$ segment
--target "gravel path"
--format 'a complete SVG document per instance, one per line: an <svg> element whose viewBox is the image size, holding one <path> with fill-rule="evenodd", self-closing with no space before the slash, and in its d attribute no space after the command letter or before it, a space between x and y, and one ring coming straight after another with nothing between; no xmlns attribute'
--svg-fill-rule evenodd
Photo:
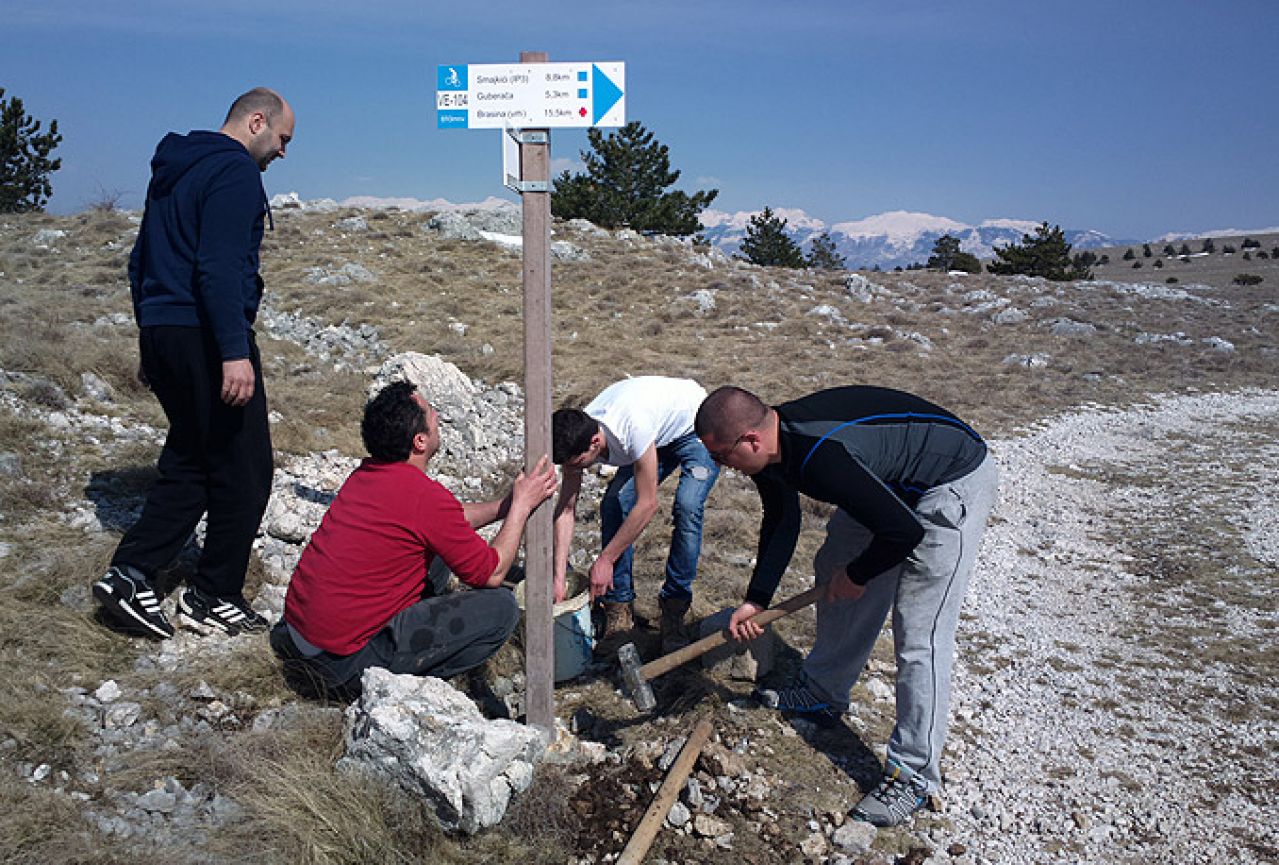
<svg viewBox="0 0 1279 865"><path fill-rule="evenodd" d="M1172 397L1129 410L1086 409L993 445L1003 474L1001 499L969 592L957 669L946 795L948 817L971 862L1240 863L1279 861L1279 762L1274 758L1279 737L1279 619L1272 596L1279 582L1279 520L1274 507L1279 471L1279 391Z"/></svg>

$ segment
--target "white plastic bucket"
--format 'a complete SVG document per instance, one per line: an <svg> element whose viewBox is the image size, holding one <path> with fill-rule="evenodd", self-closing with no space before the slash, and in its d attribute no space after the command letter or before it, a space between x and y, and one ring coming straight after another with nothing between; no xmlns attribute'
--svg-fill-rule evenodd
<svg viewBox="0 0 1279 865"><path fill-rule="evenodd" d="M592 660L594 643L589 587L585 576L569 572L567 579L570 596L552 607L553 625L554 681L558 683L572 679L582 674ZM525 582L520 582L516 588L515 593L521 609L525 609Z"/></svg>

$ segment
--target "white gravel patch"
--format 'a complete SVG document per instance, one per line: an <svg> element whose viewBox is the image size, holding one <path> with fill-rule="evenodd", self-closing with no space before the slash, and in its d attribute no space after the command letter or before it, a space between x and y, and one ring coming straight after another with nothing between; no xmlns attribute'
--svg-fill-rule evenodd
<svg viewBox="0 0 1279 865"><path fill-rule="evenodd" d="M1272 602L1279 551L1279 522L1273 509L1279 462L1272 431L1279 429L1279 392L1254 390L1237 393L1170 397L1130 410L1091 408L1046 422L1023 436L992 443L1001 469L1001 495L968 596L956 672L952 734L946 762L946 810L967 861L997 863L1236 863L1273 862L1279 849L1279 768L1274 756L1279 734L1279 689L1270 677L1254 676L1216 655L1194 653L1234 641L1275 658L1279 620ZM1163 580L1141 565L1149 553L1170 567L1185 562L1190 578ZM1231 594L1209 582L1194 583L1195 568L1203 563L1209 574L1230 574ZM1192 644L1159 642L1192 635Z"/></svg>

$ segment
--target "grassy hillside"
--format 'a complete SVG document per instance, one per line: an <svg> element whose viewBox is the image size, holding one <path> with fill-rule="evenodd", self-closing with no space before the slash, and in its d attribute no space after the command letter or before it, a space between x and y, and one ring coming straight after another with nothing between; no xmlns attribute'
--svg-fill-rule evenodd
<svg viewBox="0 0 1279 865"><path fill-rule="evenodd" d="M419 805L332 773L341 720L334 710L299 703L280 681L264 641L241 640L175 669L151 643L123 638L96 622L86 589L109 558L120 528L89 519L99 492L140 503L165 423L156 403L135 379L136 351L125 266L137 219L116 211L60 217L38 214L0 217L0 587L0 856L12 862L116 862L146 852L162 861L397 862L563 861L621 847L580 799L567 809L574 785L550 770L541 795L522 802L503 829L465 842L441 836L422 820ZM694 377L709 387L740 383L775 403L827 386L865 382L911 390L951 408L988 436L1009 436L1073 408L1143 404L1154 394L1221 393L1279 382L1279 261L1203 260L1132 271L1114 252L1096 282L1055 284L1026 279L927 272L849 274L766 269L724 260L678 242L556 225L556 236L589 256L553 267L555 403L583 403L617 378L644 373ZM277 450L281 456L331 450L359 457L358 419L371 369L383 354L410 351L439 354L476 379L523 382L519 255L485 241L442 240L418 213L284 210L263 246L269 312L318 329L376 329L358 352L326 354L288 328L259 327ZM794 736L772 731L764 772L803 796L778 795L779 831L726 852L675 846L672 856L699 861L799 862L798 834L810 818L846 809L857 784ZM205 682L232 711L210 722L207 698L200 705L205 726L165 747L127 752L106 742L69 707L109 677L138 693L161 731L184 721L167 701L165 682L188 694ZM636 722L605 676L560 690L560 716L588 710L596 737L616 750L675 736L695 712L733 700L744 687L710 679L678 679L657 722ZM166 835L124 837L85 813L110 814L120 790L142 791L165 777L223 792L241 808L239 819L209 822L202 845ZM759 506L747 480L727 472L711 498L696 613L707 613L740 597L753 553ZM659 514L637 554L641 611L652 615L664 548ZM781 591L799 590L819 537L823 507L810 507L801 546ZM865 742L882 740L892 716L883 706L865 706ZM778 628L789 647L811 639L811 621L796 617ZM296 720L254 729L254 719L286 711ZM1264 275L1260 286L1233 285L1240 270ZM843 755L864 765L870 752L863 747ZM781 671L793 669L800 654L790 648ZM884 843L911 846L906 834Z"/></svg>

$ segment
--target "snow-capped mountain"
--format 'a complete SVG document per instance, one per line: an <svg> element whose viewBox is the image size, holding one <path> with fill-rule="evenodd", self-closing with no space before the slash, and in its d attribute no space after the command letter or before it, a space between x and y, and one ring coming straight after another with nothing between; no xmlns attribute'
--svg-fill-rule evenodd
<svg viewBox="0 0 1279 865"><path fill-rule="evenodd" d="M888 212L858 220L828 225L799 209L773 209L774 214L786 219L791 236L807 251L812 237L828 232L850 268L889 268L927 262L937 239L948 234L958 238L962 250L981 258L992 258L994 246L1021 242L1025 234L1034 234L1039 222L1008 219L991 219L974 226L932 214L903 211ZM708 209L701 215L705 238L728 253L736 253L753 212L730 213ZM1130 242L1111 238L1097 231L1066 229L1066 239L1076 249L1096 248Z"/></svg>
<svg viewBox="0 0 1279 865"><path fill-rule="evenodd" d="M1162 243L1202 238L1253 237L1264 235L1279 234L1279 226L1273 227L1248 230L1232 229L1223 229L1201 232L1173 232L1162 235L1151 242Z"/></svg>

